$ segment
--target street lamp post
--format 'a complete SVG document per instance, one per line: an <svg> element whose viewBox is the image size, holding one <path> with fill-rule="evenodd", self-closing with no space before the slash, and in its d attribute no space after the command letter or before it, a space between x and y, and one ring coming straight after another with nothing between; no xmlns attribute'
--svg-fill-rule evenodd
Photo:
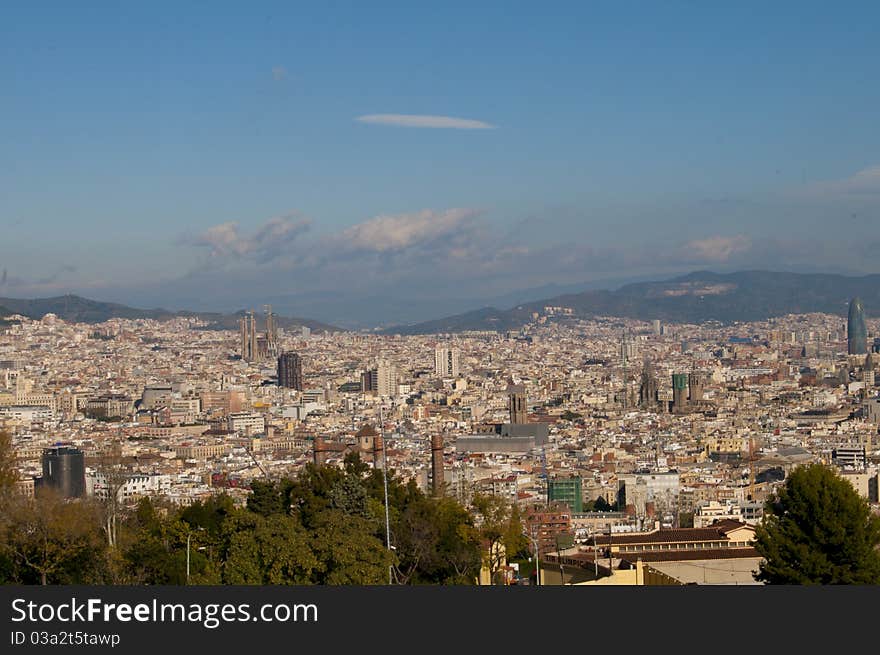
<svg viewBox="0 0 880 655"><path fill-rule="evenodd" d="M556 553L560 570L561 584L564 585L565 576L562 555L560 548L559 534L557 533L554 537L555 543L557 548Z"/></svg>
<svg viewBox="0 0 880 655"><path fill-rule="evenodd" d="M386 531L386 544L389 554L393 549L390 542L390 527L389 508L388 493L387 470L387 461L386 448L384 434L384 425L382 409L380 404L379 413L380 433L382 441L383 480L384 488L384 496ZM389 564L389 585L393 584L393 564Z"/></svg>
<svg viewBox="0 0 880 655"><path fill-rule="evenodd" d="M190 585L190 548L192 531L191 530L187 532L186 559L186 585ZM206 531L203 527L196 528L200 531ZM205 550L205 547L200 547L196 550Z"/></svg>
<svg viewBox="0 0 880 655"><path fill-rule="evenodd" d="M536 579L536 586L540 586L541 582L540 577L540 561L538 544L535 532L535 527L534 524L531 528L530 533L527 532L525 536L531 537L532 544L534 552L534 559Z"/></svg>

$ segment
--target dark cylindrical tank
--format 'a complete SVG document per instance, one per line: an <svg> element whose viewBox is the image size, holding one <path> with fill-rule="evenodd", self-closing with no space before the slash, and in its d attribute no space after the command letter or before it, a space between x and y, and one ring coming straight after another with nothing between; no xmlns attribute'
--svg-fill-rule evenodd
<svg viewBox="0 0 880 655"><path fill-rule="evenodd" d="M85 496L85 476L84 453L76 448L65 446L58 446L44 450L42 459L43 477L43 484L58 491L61 495L67 498L76 498Z"/></svg>

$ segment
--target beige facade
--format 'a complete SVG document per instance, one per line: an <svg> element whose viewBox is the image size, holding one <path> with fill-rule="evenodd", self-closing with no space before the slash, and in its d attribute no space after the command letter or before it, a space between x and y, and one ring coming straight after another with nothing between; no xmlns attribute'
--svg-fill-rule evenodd
<svg viewBox="0 0 880 655"><path fill-rule="evenodd" d="M861 472L856 472L844 471L840 473L841 477L849 482L860 496L872 502L878 502L878 469L872 468L867 471Z"/></svg>
<svg viewBox="0 0 880 655"><path fill-rule="evenodd" d="M27 478L16 482L16 491L22 495L29 498L33 498L35 493L35 483L33 478Z"/></svg>
<svg viewBox="0 0 880 655"><path fill-rule="evenodd" d="M700 504L695 508L693 522L693 527L698 528L708 527L716 521L728 519L738 521L743 521L742 509L737 503L722 503L715 501L708 501Z"/></svg>
<svg viewBox="0 0 880 655"><path fill-rule="evenodd" d="M174 449L177 457L183 459L203 459L222 456L230 452L232 448L232 444L203 444L201 445L186 445L177 447Z"/></svg>
<svg viewBox="0 0 880 655"><path fill-rule="evenodd" d="M753 575L758 569L762 558L758 557L750 558L716 559L661 562L652 562L651 567L659 573L676 580L681 584L736 585L751 585L762 584L755 581Z"/></svg>

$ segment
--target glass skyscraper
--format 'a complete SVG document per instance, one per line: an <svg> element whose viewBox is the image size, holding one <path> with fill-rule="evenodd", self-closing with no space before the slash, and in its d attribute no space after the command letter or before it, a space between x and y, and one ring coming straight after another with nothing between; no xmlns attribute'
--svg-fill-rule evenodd
<svg viewBox="0 0 880 655"><path fill-rule="evenodd" d="M867 354L867 332L862 301L858 298L853 298L850 303L848 316L847 327L848 354Z"/></svg>

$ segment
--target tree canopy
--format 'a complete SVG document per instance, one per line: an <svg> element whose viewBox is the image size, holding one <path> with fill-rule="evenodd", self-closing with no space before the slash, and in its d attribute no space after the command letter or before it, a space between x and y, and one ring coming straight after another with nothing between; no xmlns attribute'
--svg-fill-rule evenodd
<svg viewBox="0 0 880 655"><path fill-rule="evenodd" d="M770 584L880 584L880 517L873 516L867 502L859 496L850 483L825 465L813 464L796 468L766 506L764 521L757 527L755 547L764 559L754 578Z"/></svg>
<svg viewBox="0 0 880 655"><path fill-rule="evenodd" d="M181 507L146 498L120 512L116 540L106 539L102 504L92 499L65 500L42 488L32 500L13 494L14 501L0 505L0 582L31 584L250 584L261 585L310 584L347 585L400 584L474 584L481 565L482 532L475 527L472 514L452 498L427 496L411 481L405 482L388 473L390 549L386 537L383 472L367 466L356 456L349 456L342 468L307 465L294 479L254 480L245 508L238 506L224 493Z"/></svg>

